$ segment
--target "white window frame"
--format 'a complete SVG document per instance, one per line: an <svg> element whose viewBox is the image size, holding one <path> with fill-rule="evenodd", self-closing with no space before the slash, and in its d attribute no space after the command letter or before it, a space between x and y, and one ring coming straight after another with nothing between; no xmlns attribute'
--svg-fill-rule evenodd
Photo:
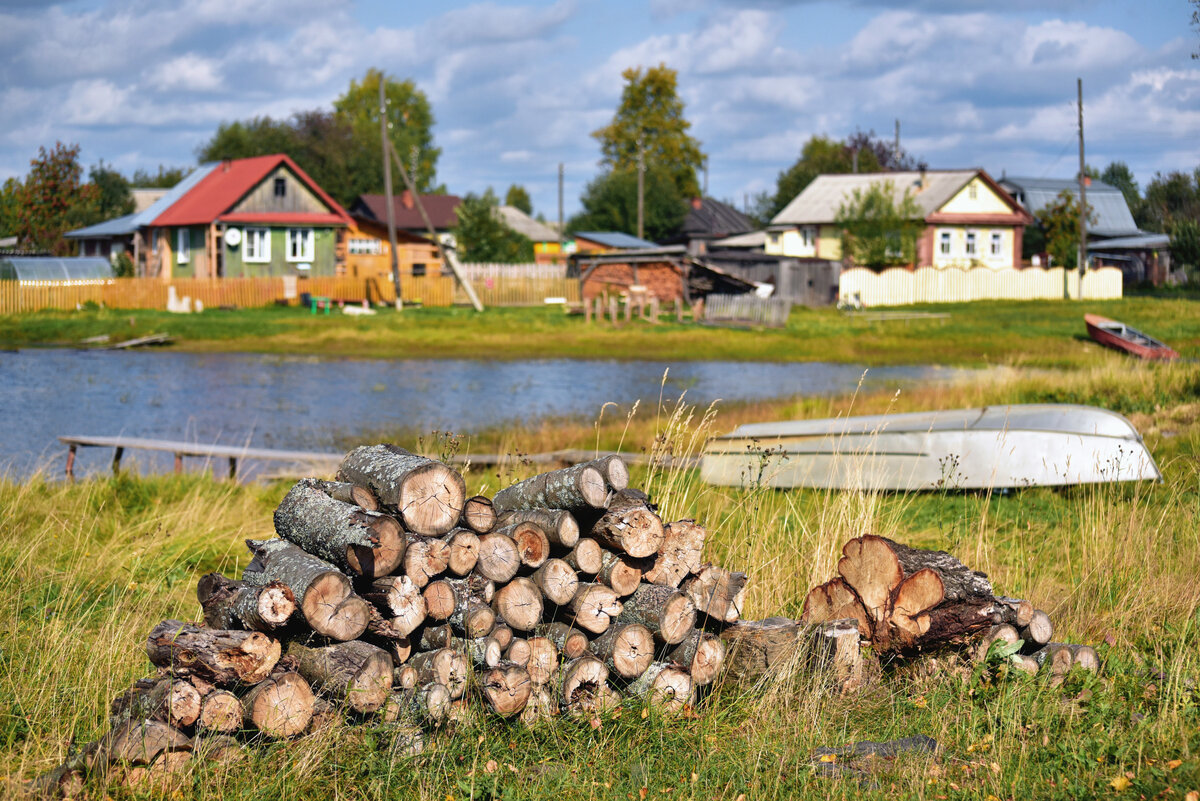
<svg viewBox="0 0 1200 801"><path fill-rule="evenodd" d="M952 235L950 231L939 231L939 255L951 255L952 251Z"/></svg>
<svg viewBox="0 0 1200 801"><path fill-rule="evenodd" d="M371 237L350 237L348 244L348 252L352 255L383 255L383 245L381 240Z"/></svg>
<svg viewBox="0 0 1200 801"><path fill-rule="evenodd" d="M182 264L186 264L190 262L190 230L187 228L176 228L176 253L177 263Z"/></svg>
<svg viewBox="0 0 1200 801"><path fill-rule="evenodd" d="M315 245L315 234L312 228L287 228L285 235L285 244L286 260L291 263L310 262L314 261Z"/></svg>
<svg viewBox="0 0 1200 801"><path fill-rule="evenodd" d="M247 263L267 263L271 261L271 228L262 228L248 227L243 230L243 261Z"/></svg>
<svg viewBox="0 0 1200 801"><path fill-rule="evenodd" d="M978 256L977 235L975 231L967 231L965 235L964 252L966 256Z"/></svg>
<svg viewBox="0 0 1200 801"><path fill-rule="evenodd" d="M993 231L990 236L990 254L994 257L1001 257L1003 254L1003 238L1002 233L998 231Z"/></svg>

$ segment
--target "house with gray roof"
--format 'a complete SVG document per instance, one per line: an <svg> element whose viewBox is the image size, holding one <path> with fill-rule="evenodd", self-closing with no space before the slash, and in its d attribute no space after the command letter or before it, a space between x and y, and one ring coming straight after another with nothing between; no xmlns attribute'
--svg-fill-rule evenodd
<svg viewBox="0 0 1200 801"><path fill-rule="evenodd" d="M557 231L544 223L540 222L514 206L503 205L497 207L495 211L497 217L509 228L531 240L534 246L535 259L536 263L562 263L565 257L562 251L561 238Z"/></svg>
<svg viewBox="0 0 1200 801"><path fill-rule="evenodd" d="M913 199L924 226L916 247L916 266L951 267L985 266L995 269L1020 267L1024 227L1033 220L1025 209L981 168L961 170L937 170L844 174L824 174L817 177L772 220L767 230L766 253L801 258L844 261L841 241L842 227L837 221L841 209L853 200L855 193L864 193L874 186L886 187L898 207L907 195Z"/></svg>

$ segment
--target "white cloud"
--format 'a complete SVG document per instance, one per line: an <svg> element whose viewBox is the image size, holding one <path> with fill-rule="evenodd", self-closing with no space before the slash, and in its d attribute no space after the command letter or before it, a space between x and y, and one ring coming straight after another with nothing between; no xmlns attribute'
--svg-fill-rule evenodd
<svg viewBox="0 0 1200 801"><path fill-rule="evenodd" d="M191 52L155 66L149 72L148 85L161 91L187 91L210 92L223 88L220 64L213 60Z"/></svg>

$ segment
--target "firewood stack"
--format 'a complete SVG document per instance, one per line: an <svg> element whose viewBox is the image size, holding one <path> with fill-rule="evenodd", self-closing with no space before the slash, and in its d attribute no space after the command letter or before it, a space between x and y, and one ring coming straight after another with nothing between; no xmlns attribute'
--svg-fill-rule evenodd
<svg viewBox="0 0 1200 801"><path fill-rule="evenodd" d="M210 757L237 753L235 734L288 739L340 719L393 723L401 750L419 750L422 727L482 710L527 723L564 712L594 713L634 696L672 711L690 703L721 671L726 644L713 632L739 620L747 577L702 561L706 530L689 519L664 524L647 495L628 487L628 468L614 456L535 476L499 492L494 498L466 497L464 478L444 464L389 445L359 447L347 455L334 482L305 478L294 485L274 513L275 540L246 541L253 557L238 581L211 573L198 582L203 624L166 619L151 631L145 649L158 675L140 681L112 703L110 734L38 781L48 790L73 786L89 771L117 766L125 781L139 785L165 781L203 747Z"/></svg>

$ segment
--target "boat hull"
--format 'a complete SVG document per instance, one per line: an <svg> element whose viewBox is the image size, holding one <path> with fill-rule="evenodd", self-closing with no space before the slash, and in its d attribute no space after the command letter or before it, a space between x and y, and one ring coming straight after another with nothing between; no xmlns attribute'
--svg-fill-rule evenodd
<svg viewBox="0 0 1200 801"><path fill-rule="evenodd" d="M848 418L743 426L730 435L711 440L701 461L701 477L709 483L725 486L755 486L898 491L953 489L995 489L1161 479L1161 474L1133 427L1122 416L1092 407L1057 405L1027 405L904 415Z"/></svg>
<svg viewBox="0 0 1200 801"><path fill-rule="evenodd" d="M1180 354L1168 346L1136 329L1131 328L1122 323L1097 315L1087 314L1084 318L1089 335L1093 340L1105 346L1120 350L1146 360L1173 360L1179 358Z"/></svg>

